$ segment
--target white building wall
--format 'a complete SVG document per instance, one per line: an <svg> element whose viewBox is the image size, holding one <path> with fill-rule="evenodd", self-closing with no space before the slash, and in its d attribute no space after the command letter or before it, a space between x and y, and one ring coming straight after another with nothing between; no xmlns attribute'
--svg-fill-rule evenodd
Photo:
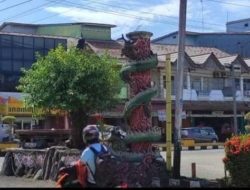
<svg viewBox="0 0 250 190"><path fill-rule="evenodd" d="M227 30L227 32L245 32L250 31L250 19L246 19L237 21L229 22L226 24Z"/></svg>

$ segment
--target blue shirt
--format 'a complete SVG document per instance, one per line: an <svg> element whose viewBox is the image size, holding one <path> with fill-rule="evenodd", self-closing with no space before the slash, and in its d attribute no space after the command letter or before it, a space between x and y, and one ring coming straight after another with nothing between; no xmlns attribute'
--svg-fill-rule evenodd
<svg viewBox="0 0 250 190"><path fill-rule="evenodd" d="M93 174L95 174L96 168L95 164L96 160L95 159L95 155L93 151L89 148L90 146L92 147L99 152L101 151L101 145L103 144L99 143L95 143L90 145L89 146L89 147L88 147L83 151L81 155L80 160L88 165L88 179L87 177L88 182L95 184L95 180ZM106 148L104 149L107 149L104 145L102 145Z"/></svg>

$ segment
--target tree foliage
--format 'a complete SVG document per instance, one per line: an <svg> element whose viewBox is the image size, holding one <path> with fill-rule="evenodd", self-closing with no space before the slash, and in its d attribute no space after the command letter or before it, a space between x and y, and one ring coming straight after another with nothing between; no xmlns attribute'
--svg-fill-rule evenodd
<svg viewBox="0 0 250 190"><path fill-rule="evenodd" d="M59 46L55 49L50 51L47 56L42 56L38 55L37 60L28 70L23 69L24 76L20 77L18 89L27 94L26 99L27 104L43 110L55 110L55 109L67 111L71 117L73 128L80 127L86 124L87 117L92 113L97 111L99 112L110 108L118 102L118 96L121 86L121 82L117 68L117 60L106 54L98 56L90 51L80 49L72 47L67 50L63 46Z"/></svg>
<svg viewBox="0 0 250 190"><path fill-rule="evenodd" d="M3 116L1 119L1 120L3 123L12 124L16 121L16 117L14 116Z"/></svg>

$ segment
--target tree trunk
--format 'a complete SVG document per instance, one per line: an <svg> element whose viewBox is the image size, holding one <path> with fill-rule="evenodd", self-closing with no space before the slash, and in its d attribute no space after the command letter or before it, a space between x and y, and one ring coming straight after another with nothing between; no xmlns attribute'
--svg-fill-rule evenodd
<svg viewBox="0 0 250 190"><path fill-rule="evenodd" d="M85 146L83 142L82 133L82 129L86 126L88 121L88 117L86 113L86 112L83 111L79 109L78 110L70 112L71 128L71 134L72 148L83 149Z"/></svg>

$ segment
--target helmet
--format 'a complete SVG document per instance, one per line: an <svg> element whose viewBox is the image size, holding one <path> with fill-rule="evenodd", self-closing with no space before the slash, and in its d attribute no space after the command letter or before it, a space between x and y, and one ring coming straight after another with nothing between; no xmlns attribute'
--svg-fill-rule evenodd
<svg viewBox="0 0 250 190"><path fill-rule="evenodd" d="M83 129L82 133L83 135L83 139L84 143L91 143L93 141L97 141L99 138L99 132L98 128L94 125L88 125Z"/></svg>

